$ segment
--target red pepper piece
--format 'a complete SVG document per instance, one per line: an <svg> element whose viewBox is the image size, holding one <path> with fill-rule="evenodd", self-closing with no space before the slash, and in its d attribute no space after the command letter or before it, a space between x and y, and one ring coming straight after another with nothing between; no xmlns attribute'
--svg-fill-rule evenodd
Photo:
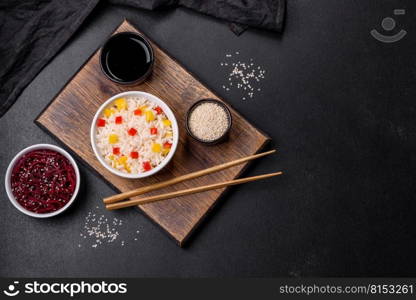
<svg viewBox="0 0 416 300"><path fill-rule="evenodd" d="M143 167L145 171L148 171L152 169L151 165L149 161L145 161L147 162L143 162Z"/></svg>
<svg viewBox="0 0 416 300"><path fill-rule="evenodd" d="M158 115L162 114L163 112L162 107L161 109L158 105L157 107L154 108L156 109L154 109Z"/></svg>
<svg viewBox="0 0 416 300"><path fill-rule="evenodd" d="M138 116L142 115L142 110L141 109L137 109L134 111L134 115L138 115Z"/></svg>
<svg viewBox="0 0 416 300"><path fill-rule="evenodd" d="M118 147L114 147L113 150L113 154L115 155L119 155L120 153L120 148Z"/></svg>
<svg viewBox="0 0 416 300"><path fill-rule="evenodd" d="M157 133L157 128L153 127L151 129L150 127L150 132L152 135L156 135Z"/></svg>
<svg viewBox="0 0 416 300"><path fill-rule="evenodd" d="M135 151L132 151L130 154L131 158L136 159L139 157L139 153Z"/></svg>
<svg viewBox="0 0 416 300"><path fill-rule="evenodd" d="M100 127L104 127L106 123L107 122L103 119L99 118L97 121L97 126Z"/></svg>
<svg viewBox="0 0 416 300"><path fill-rule="evenodd" d="M128 134L131 136L135 136L137 134L137 130L135 128L131 128L128 130Z"/></svg>
<svg viewBox="0 0 416 300"><path fill-rule="evenodd" d="M117 116L115 119L115 123L118 124L122 124L122 120L123 121L121 116Z"/></svg>
<svg viewBox="0 0 416 300"><path fill-rule="evenodd" d="M163 145L164 148L171 148L172 144L173 143L165 142Z"/></svg>

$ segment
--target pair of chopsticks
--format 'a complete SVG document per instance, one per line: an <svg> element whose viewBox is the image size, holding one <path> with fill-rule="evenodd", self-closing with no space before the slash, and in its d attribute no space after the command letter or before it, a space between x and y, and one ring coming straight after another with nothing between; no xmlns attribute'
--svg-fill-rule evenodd
<svg viewBox="0 0 416 300"><path fill-rule="evenodd" d="M225 187L259 180L276 176L281 175L281 171L277 172L232 180L193 188L172 192L154 196L150 196L138 199L123 201L123 200L143 194L181 182L202 176L228 168L252 160L277 152L275 150L271 150L266 152L261 153L245 157L229 162L191 173L181 176L173 178L169 180L133 190L108 197L103 199L107 210L113 210L133 206L145 204L181 196L192 194Z"/></svg>

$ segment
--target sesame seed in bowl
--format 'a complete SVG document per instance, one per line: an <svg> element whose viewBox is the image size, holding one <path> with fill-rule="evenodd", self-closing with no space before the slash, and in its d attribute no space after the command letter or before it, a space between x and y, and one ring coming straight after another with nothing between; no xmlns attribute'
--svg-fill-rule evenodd
<svg viewBox="0 0 416 300"><path fill-rule="evenodd" d="M186 128L189 135L197 141L207 144L216 144L224 140L231 128L232 120L231 113L227 106L221 101L213 99L202 99L193 104L187 113L186 120Z"/></svg>

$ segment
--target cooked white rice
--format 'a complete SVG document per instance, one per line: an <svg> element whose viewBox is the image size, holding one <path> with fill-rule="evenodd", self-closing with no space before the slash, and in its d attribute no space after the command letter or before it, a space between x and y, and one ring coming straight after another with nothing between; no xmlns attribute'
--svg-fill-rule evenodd
<svg viewBox="0 0 416 300"><path fill-rule="evenodd" d="M170 122L164 112L158 113L156 109L157 105L144 97L136 97L131 96L117 99L104 110L100 118L106 121L103 127L96 125L96 144L99 151L107 164L120 171L127 173L136 174L146 172L144 165L150 163L152 169L160 164L165 158L170 149L168 146L173 143L173 134ZM128 107L120 109L116 104L119 99L124 99ZM152 121L146 120L146 111L151 112L155 118ZM110 135L117 135L118 142L110 143ZM137 132L133 137L127 132L133 127ZM122 116L122 124L116 124L116 118ZM139 158L132 158L132 152L138 152ZM142 115L135 115L135 111L141 108ZM157 128L157 134L151 134L151 128ZM114 148L119 148L119 154L114 154ZM143 106L148 107L143 110ZM126 159L120 157L128 157Z"/></svg>

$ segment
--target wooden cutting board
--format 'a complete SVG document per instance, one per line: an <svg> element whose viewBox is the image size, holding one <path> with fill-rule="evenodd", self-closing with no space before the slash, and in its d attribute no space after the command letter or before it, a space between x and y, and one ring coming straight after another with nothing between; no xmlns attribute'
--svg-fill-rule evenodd
<svg viewBox="0 0 416 300"><path fill-rule="evenodd" d="M71 151L106 180L117 191L126 191L161 181L256 153L269 141L267 136L258 130L230 107L233 120L233 126L228 140L218 145L208 146L199 143L188 137L185 128L185 113L193 103L202 98L214 98L224 101L209 89L156 44L151 42L155 55L155 61L153 73L147 81L139 85L128 87L119 85L107 79L100 69L99 60L100 50L96 51L38 117L34 122L60 141ZM90 126L97 108L112 95L129 90L145 91L156 95L168 104L177 118L180 134L180 143L174 157L168 166L157 174L149 178L136 180L125 179L112 174L103 167L96 158L90 144ZM181 246L226 190L221 189L139 206L141 210L152 220L163 228ZM153 194L177 190L229 180L237 178L247 164L243 164L220 172L175 185L153 193ZM125 20L115 32L131 31L140 32Z"/></svg>

